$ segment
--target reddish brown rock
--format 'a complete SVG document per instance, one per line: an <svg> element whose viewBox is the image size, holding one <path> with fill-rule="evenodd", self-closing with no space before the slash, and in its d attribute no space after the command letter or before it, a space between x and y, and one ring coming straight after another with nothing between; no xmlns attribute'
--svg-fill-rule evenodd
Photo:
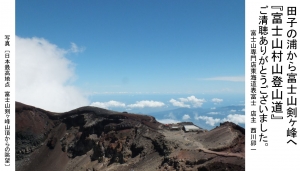
<svg viewBox="0 0 300 171"><path fill-rule="evenodd" d="M80 108L64 113L54 113L20 103L16 102L16 170L21 171L54 171L120 170L124 171L131 170L141 170L145 171L164 170L176 171L221 170L245 170L244 150L245 151L244 129L232 123L225 123L210 131L184 133L182 130L172 131L163 128L162 124L156 121L154 117L150 116L116 112L89 106Z"/></svg>

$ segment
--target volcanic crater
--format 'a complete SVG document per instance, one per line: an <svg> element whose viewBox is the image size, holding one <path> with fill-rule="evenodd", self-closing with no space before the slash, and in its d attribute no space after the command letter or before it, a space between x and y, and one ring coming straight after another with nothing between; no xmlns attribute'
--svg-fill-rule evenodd
<svg viewBox="0 0 300 171"><path fill-rule="evenodd" d="M221 124L217 127L209 131L205 131L186 132L181 129L175 130L169 129L163 124L158 122L154 117L146 115L141 115L124 112L117 112L90 106L83 107L62 113L56 113L45 110L18 102L16 102L16 170L21 171L104 171L184 171L240 171L245 170L245 129L233 123L227 122Z"/></svg>

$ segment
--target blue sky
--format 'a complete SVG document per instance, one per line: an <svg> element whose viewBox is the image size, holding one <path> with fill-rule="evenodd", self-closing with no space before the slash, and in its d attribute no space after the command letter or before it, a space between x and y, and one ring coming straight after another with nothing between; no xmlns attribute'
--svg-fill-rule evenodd
<svg viewBox="0 0 300 171"><path fill-rule="evenodd" d="M16 0L17 69L16 100L59 112L84 105L98 104L103 107L110 102L110 109L117 110L127 110L130 104L141 104L145 106L133 111L154 111L164 110L166 106L177 109L176 102L181 102L186 105L193 102L189 97L195 97L194 101L202 104L197 107L210 107L214 105L213 98L222 99L223 105L240 104L244 99L244 29L244 1L236 1L232 0L222 1L213 0L209 1L146 0L100 1L80 1L76 0L52 1L26 1ZM48 98L42 101L40 97Z"/></svg>

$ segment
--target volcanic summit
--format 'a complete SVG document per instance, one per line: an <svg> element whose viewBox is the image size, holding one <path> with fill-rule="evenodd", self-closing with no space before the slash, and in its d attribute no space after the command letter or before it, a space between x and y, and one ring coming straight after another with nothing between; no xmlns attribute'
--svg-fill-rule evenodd
<svg viewBox="0 0 300 171"><path fill-rule="evenodd" d="M233 123L229 122L222 123L217 127L209 131L202 129L195 131L187 131L187 129L182 129L187 125L193 125L193 123L182 123L166 125L158 122L154 117L146 115L141 115L124 112L117 112L95 107L88 106L75 109L68 112L60 113L55 113L17 102L16 101L16 170L21 171L131 171L226 171L240 171L245 170L245 129Z"/></svg>

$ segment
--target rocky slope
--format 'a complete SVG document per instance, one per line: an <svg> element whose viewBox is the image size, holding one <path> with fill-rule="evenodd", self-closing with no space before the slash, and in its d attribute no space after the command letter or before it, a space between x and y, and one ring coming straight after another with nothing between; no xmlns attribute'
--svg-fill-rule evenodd
<svg viewBox="0 0 300 171"><path fill-rule="evenodd" d="M183 130L175 131L166 130L162 124L156 121L154 117L150 116L116 112L94 107L83 107L64 113L55 113L16 102L16 170L21 171L91 171L98 171L102 170L113 171L129 171L133 170L138 171L142 170L145 171L166 170L171 171L189 171L232 170L236 171L245 170L244 129L232 123L225 123L210 131L206 132L193 132L185 133Z"/></svg>

